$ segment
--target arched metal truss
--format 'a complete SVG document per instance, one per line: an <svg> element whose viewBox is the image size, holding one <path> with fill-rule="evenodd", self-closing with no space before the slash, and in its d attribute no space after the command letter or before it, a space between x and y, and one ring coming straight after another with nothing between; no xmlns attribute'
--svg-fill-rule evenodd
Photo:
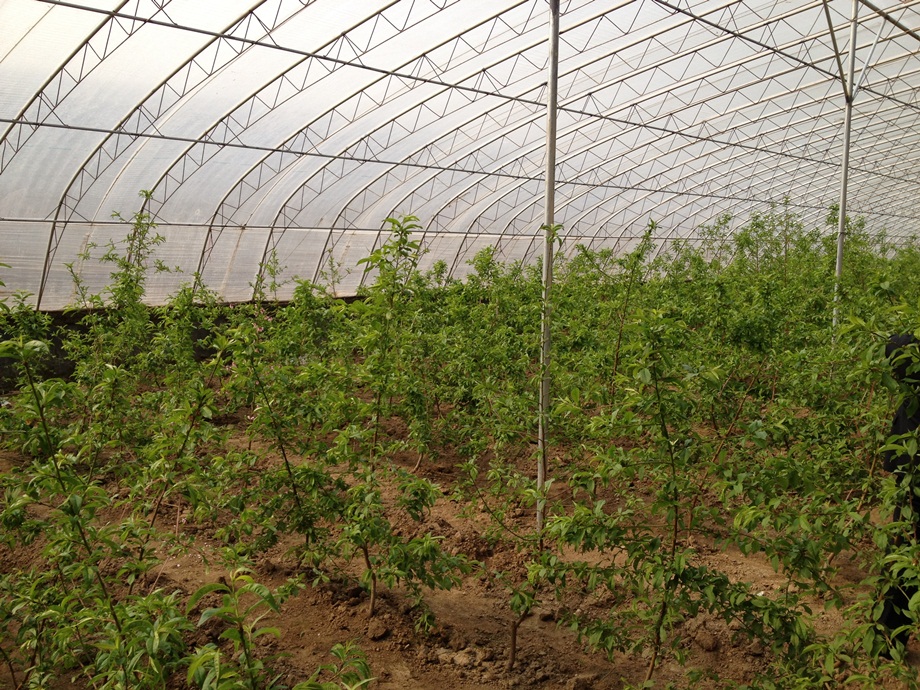
<svg viewBox="0 0 920 690"><path fill-rule="evenodd" d="M160 259L181 271L152 276L149 299L160 302L195 275L231 302L248 298L261 266L272 259L284 278L320 279L332 261L344 270L336 289L353 292L366 278L354 263L381 242L386 217L410 213L422 218L427 265L441 259L458 276L479 248L492 244L504 259L530 261L539 253L544 201L547 0L2 0L0 7L0 259L7 291L27 291L44 308L60 308L72 301L72 271L92 288L104 285L109 270L85 251L125 234L124 224L110 219L113 210L128 215L141 207L138 190L150 190L147 207L165 238ZM920 0L861 0L854 41L850 40L851 0L562 0L560 30L555 222L563 224L566 243L628 250L652 220L660 250L729 214L742 223L750 213L781 206L795 212L805 225L833 233L824 220L839 198L846 98L853 100L847 207L897 242L920 234L920 175ZM852 50L856 68L853 85L842 78Z"/></svg>

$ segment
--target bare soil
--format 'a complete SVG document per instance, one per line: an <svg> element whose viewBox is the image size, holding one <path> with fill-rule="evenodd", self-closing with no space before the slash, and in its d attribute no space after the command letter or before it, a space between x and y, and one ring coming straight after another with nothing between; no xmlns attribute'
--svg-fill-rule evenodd
<svg viewBox="0 0 920 690"><path fill-rule="evenodd" d="M282 603L281 614L268 617L263 624L280 628L280 637L262 636L257 651L289 687L308 678L319 665L332 661L329 651L334 644L353 640L365 653L376 680L370 687L382 690L472 690L498 688L609 690L642 684L650 663L650 654L605 656L587 649L563 623L561 603L546 601L519 625L516 664L508 669L510 631L515 617L508 605L508 592L476 571L453 590L428 592L425 597L436 617L436 629L427 635L415 632L410 600L404 591L380 589L377 615L368 618L368 593L349 578L307 587ZM721 619L702 615L681 624L672 634L679 635L686 660L684 667L666 656L654 673L655 687L723 687L730 682L745 684L767 668L771 652L743 637ZM442 538L447 549L482 561L488 571L523 571L526 557L505 542L489 542L483 537L491 518L482 508L449 499L449 488L459 473L451 458L442 456L438 461L422 461L417 472L442 486L446 495L417 528ZM191 595L203 585L227 576L217 557L220 545L213 535L217 525L191 525L190 510L180 503L165 506L159 528L194 538L192 548L178 555L161 548L159 565L147 575L145 586ZM786 579L759 555L748 556L707 542L693 544L700 562L748 584L753 592L769 597L786 586ZM254 577L274 589L303 573L289 553L292 542L278 545L258 559ZM41 543L0 554L6 568L27 567L38 560ZM843 624L837 608L825 613L822 601L813 602L819 630L831 632ZM866 575L854 560L840 559L840 584L855 585ZM189 642L195 645L217 642L222 628L213 621L193 633ZM0 472L8 472L25 461L11 452L0 453ZM527 531L534 517L523 510L512 516L509 527ZM686 676L690 669L717 671L719 680L690 682ZM582 601L565 604L602 609L610 603L588 596ZM907 663L920 667L920 644L911 642ZM239 429L232 442L249 445L249 438ZM400 463L412 469L417 459L406 453ZM175 687L185 687L184 676L174 678ZM0 687L11 679L4 669ZM61 682L58 688L80 687Z"/></svg>

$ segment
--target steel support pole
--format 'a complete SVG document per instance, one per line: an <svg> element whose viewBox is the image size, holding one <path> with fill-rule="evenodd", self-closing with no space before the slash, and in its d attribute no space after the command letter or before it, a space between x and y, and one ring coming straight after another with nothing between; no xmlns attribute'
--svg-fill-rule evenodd
<svg viewBox="0 0 920 690"><path fill-rule="evenodd" d="M550 404L551 323L551 291L553 279L553 245L555 238L554 204L555 180L559 26L559 0L548 0L550 29L547 92L546 148L544 240L541 306L541 345L540 366L541 376L539 400L537 488L539 496L536 515L536 526L538 533L542 534L544 522L544 493L547 465L547 417Z"/></svg>
<svg viewBox="0 0 920 690"><path fill-rule="evenodd" d="M838 232L835 277L833 327L837 327L839 316L838 300L843 266L843 257L846 229L848 176L851 141L851 126L853 102L855 98L855 81L856 37L859 0L853 0L852 8L847 76L844 82L845 112L843 131L843 145L838 216Z"/></svg>

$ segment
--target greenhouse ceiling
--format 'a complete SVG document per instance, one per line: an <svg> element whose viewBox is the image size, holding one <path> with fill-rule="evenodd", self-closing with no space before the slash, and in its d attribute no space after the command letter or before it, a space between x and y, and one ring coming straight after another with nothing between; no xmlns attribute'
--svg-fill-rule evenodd
<svg viewBox="0 0 920 690"><path fill-rule="evenodd" d="M156 276L150 284L152 302L163 300L194 273L230 302L249 298L261 263L273 256L283 276L320 279L333 258L346 273L338 290L352 293L365 277L354 265L379 242L388 216L417 215L424 229L425 267L440 259L458 276L475 253L489 244L506 260L531 260L540 253L544 203L549 9L545 0L0 0L0 260L4 294L26 290L42 308L59 309L73 300L72 271L92 286L103 284L110 268L94 259L105 244L126 234L125 219L142 208L153 216L164 238L157 257L181 271ZM897 240L920 233L920 98L920 3L913 0L744 0L561 0L554 221L563 225L564 244L627 250L652 222L660 248L728 214L738 221L784 204L808 226L830 230L825 219L841 193L845 103L852 102L848 211Z"/></svg>

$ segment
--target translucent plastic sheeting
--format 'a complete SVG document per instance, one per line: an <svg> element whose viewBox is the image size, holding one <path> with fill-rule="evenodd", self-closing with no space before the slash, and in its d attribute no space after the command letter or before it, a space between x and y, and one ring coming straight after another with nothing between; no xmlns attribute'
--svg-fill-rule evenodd
<svg viewBox="0 0 920 690"><path fill-rule="evenodd" d="M168 241L157 250L183 273L153 275L149 300L162 302L195 272L228 302L248 299L264 262L276 260L282 298L294 278L322 279L332 258L341 264L340 292L354 291L371 278L355 263L385 239L386 217L414 213L424 227L425 267L443 260L452 275L463 275L476 251L493 244L499 259L529 261L538 255L543 208L547 15L545 0L107 0L2 0L0 8L0 255L5 294L24 289L44 308L64 307L74 295L68 269L89 237L104 239L113 213L149 212ZM860 0L856 44L848 45L852 0L753 2L720 0L567 0L561 7L556 213L569 249L579 243L625 251L653 220L660 250L728 213L735 228L752 213L783 207L821 231L840 191L844 89L840 72L854 49L856 74L848 211L901 242L920 232L917 204L920 156L920 0ZM79 264L90 286L105 284L105 267Z"/></svg>
<svg viewBox="0 0 920 690"><path fill-rule="evenodd" d="M330 255L333 259L335 264L340 266L341 273L339 282L334 285L336 292L343 295L354 294L366 279L364 267L356 263L369 255L379 243L381 236L381 232L373 232L349 231L340 233L334 233L333 238L335 249Z"/></svg>
<svg viewBox="0 0 920 690"><path fill-rule="evenodd" d="M234 228L226 228L221 235L221 242L214 244L209 257L201 273L204 284L228 301L233 302L247 301L252 298L255 284L268 234L268 229ZM287 264L286 260L281 262L282 267Z"/></svg>
<svg viewBox="0 0 920 690"><path fill-rule="evenodd" d="M72 257L67 263L61 262L53 265L48 278L48 300L44 307L51 309L60 309L72 305L80 305L78 285L89 294L104 294L107 286L111 283L111 274L118 269L114 263L102 259L111 248L124 254L124 243L132 227L126 223L87 224L75 222L62 238L58 255ZM194 246L200 243L200 228L196 238L194 229L170 226L157 228L150 233L149 238L162 237L162 242L151 246L146 297L151 304L163 304L183 286L192 284L195 267L191 260ZM158 261L165 270L159 272L154 266Z"/></svg>
<svg viewBox="0 0 920 690"><path fill-rule="evenodd" d="M287 232L279 235L271 247L272 256L282 270L282 275L309 281L322 281L322 273L329 269L328 262L328 257L324 255L323 248L329 233L322 229L314 229L292 228Z"/></svg>
<svg viewBox="0 0 920 690"><path fill-rule="evenodd" d="M47 237L50 224L29 223L0 220L0 262L6 266L0 266L0 281L6 285L0 287L0 299L9 298L15 293L22 292L34 295L38 292L43 269L44 253L37 250L41 237Z"/></svg>

